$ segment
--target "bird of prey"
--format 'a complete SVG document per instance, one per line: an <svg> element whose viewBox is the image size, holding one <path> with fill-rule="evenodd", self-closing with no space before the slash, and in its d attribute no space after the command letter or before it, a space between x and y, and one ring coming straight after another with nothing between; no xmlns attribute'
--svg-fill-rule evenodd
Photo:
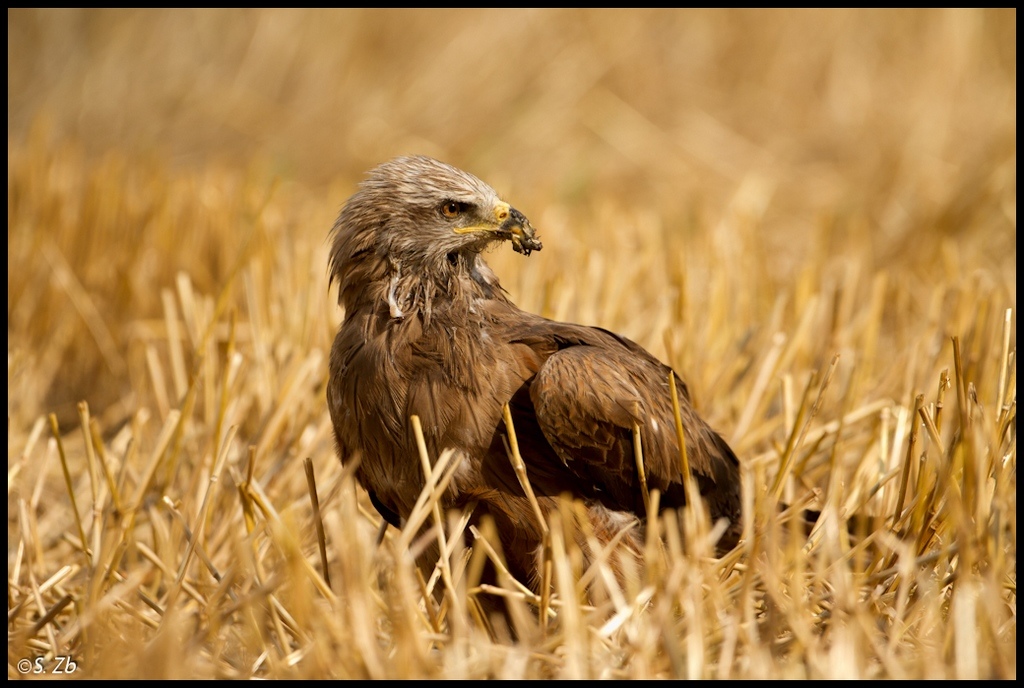
<svg viewBox="0 0 1024 688"><path fill-rule="evenodd" d="M480 253L496 242L508 241L525 256L543 247L528 219L477 177L426 156L396 158L375 167L343 208L333 228L329 267L345 315L331 350L327 399L341 462L359 459L356 475L376 509L392 526L401 527L413 508L425 481L410 418L418 415L430 457L450 448L464 457L442 499L443 507L474 508L474 518L487 513L494 519L510 572L533 585L543 531L510 461L503 410L508 405L530 485L542 510L552 510L561 494L583 503L595 532L611 537L628 528L621 541L640 550L646 513L634 446L634 427L639 427L647 486L661 491L661 508L678 508L687 501L669 379L674 376L690 471L713 519L731 522L723 541L737 540L741 510L739 464L730 446L695 412L682 379L634 341L597 327L558 322L518 309Z"/></svg>

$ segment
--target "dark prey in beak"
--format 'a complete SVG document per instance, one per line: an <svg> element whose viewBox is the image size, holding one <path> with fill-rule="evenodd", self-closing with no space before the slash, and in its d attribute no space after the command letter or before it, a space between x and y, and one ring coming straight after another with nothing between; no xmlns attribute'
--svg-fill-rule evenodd
<svg viewBox="0 0 1024 688"><path fill-rule="evenodd" d="M519 211L514 208L510 208L509 217L500 225L499 234L510 236L514 250L527 256L534 250L538 251L542 249L542 244L537 238L536 231L525 216Z"/></svg>

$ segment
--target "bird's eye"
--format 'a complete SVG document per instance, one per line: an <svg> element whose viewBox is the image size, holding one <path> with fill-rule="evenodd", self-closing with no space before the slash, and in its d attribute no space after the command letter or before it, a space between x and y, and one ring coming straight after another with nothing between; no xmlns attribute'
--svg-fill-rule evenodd
<svg viewBox="0 0 1024 688"><path fill-rule="evenodd" d="M465 204L455 201L449 200L442 203L440 209L442 214L448 218L454 218L460 215L464 210Z"/></svg>

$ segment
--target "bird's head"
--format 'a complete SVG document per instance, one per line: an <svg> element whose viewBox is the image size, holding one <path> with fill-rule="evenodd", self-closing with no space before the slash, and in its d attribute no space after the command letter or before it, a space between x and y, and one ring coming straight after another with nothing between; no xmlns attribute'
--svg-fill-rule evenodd
<svg viewBox="0 0 1024 688"><path fill-rule="evenodd" d="M516 251L527 255L542 248L535 230L525 216L500 198L492 188L474 176L452 166L424 156L395 158L374 168L355 194L346 203L334 227L334 241L332 251L332 272L338 277L345 263L367 250L405 264L427 264L460 254L476 254L494 241L509 240Z"/></svg>

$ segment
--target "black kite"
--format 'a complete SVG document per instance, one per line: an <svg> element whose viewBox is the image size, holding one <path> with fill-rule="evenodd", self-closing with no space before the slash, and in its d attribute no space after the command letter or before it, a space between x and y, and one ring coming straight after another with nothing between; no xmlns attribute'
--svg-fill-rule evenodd
<svg viewBox="0 0 1024 688"><path fill-rule="evenodd" d="M686 499L669 384L671 369L632 341L603 329L554 321L520 310L508 297L480 252L494 242L509 240L521 254L542 249L529 220L478 178L428 157L402 157L377 166L343 208L333 228L330 267L345 314L331 353L327 399L342 462L361 456L356 476L383 517L398 528L409 515L425 481L410 417L419 416L430 456L451 448L466 455L445 496L445 506L462 507L474 502L475 514L490 513L496 521L509 567L523 581L533 581L541 534L532 509L513 470L506 447L503 408L508 403L529 479L542 508L550 509L564 492L584 502L595 528L611 534L633 524L626 544L642 544L645 507L634 456L633 425L640 425L647 484L662 493L662 508L682 507ZM731 524L723 540L734 542L738 534L741 505L738 461L729 446L693 410L684 382L675 376L690 468L713 519L726 518Z"/></svg>

